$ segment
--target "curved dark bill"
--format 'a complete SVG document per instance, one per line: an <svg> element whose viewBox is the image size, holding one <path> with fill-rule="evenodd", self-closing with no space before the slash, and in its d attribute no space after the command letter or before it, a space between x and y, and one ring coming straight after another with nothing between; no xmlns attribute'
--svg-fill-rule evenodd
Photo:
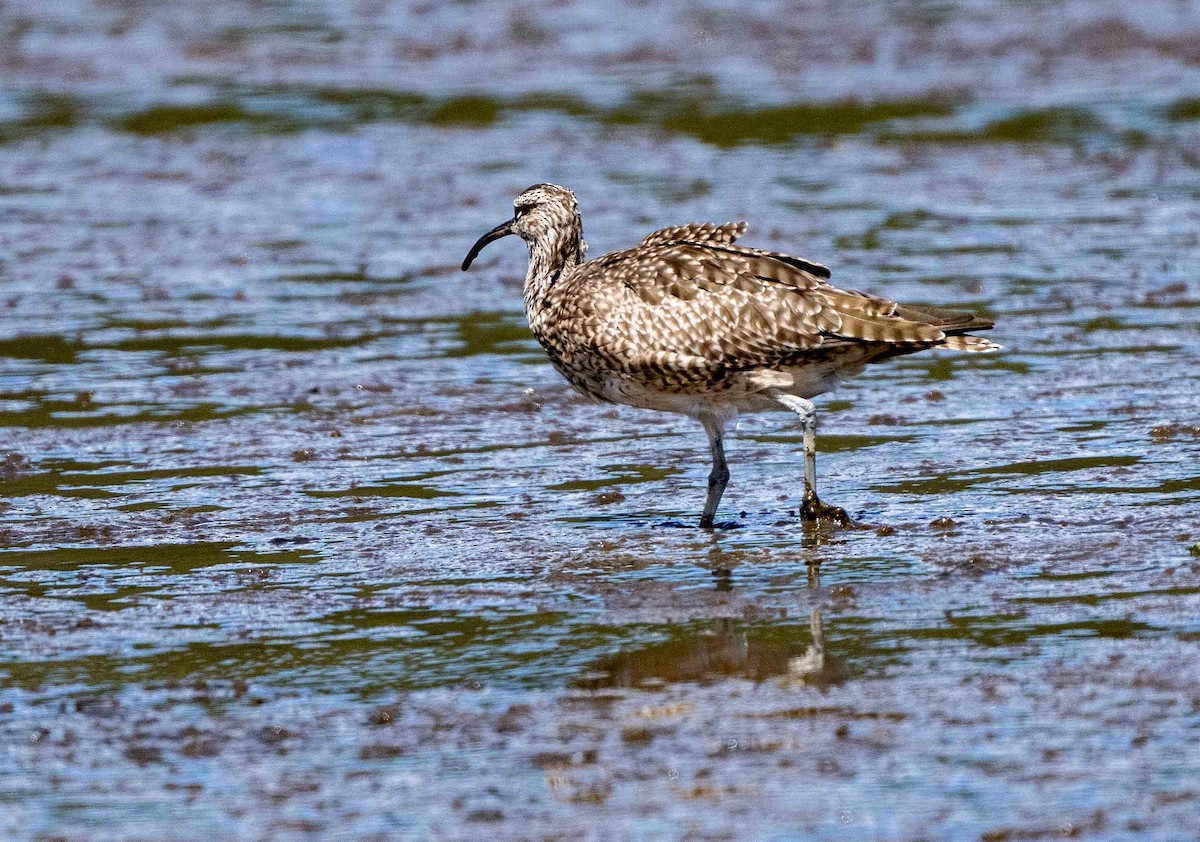
<svg viewBox="0 0 1200 842"><path fill-rule="evenodd" d="M496 240L513 233L511 229L512 220L508 220L485 234L477 240L468 253L462 264L462 270L466 271L474 260L487 245Z"/></svg>

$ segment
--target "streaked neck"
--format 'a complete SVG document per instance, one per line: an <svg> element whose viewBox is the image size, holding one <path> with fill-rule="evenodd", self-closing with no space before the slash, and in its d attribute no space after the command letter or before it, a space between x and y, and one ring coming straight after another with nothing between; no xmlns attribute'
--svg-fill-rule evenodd
<svg viewBox="0 0 1200 842"><path fill-rule="evenodd" d="M584 262L587 244L583 241L581 225L577 218L572 225L557 229L538 239L529 242L530 261L525 284L525 299L531 304L542 300L558 281L565 271Z"/></svg>

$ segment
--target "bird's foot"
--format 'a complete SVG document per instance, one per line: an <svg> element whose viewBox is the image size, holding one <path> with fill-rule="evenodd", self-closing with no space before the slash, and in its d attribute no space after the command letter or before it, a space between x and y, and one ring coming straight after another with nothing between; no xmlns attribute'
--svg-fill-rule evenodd
<svg viewBox="0 0 1200 842"><path fill-rule="evenodd" d="M731 521L715 522L715 519L702 517L699 524L700 529L709 531L720 530L724 530L740 528L742 524L736 521Z"/></svg>
<svg viewBox="0 0 1200 842"><path fill-rule="evenodd" d="M853 526L853 521L844 509L821 502L814 491L806 489L800 510L800 517L801 521L817 523L831 522L843 527Z"/></svg>

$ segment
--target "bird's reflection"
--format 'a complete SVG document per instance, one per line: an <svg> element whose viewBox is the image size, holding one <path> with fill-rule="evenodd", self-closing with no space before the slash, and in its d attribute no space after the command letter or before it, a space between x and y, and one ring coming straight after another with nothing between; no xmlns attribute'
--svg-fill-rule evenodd
<svg viewBox="0 0 1200 842"><path fill-rule="evenodd" d="M812 641L803 655L791 658L788 664L788 677L802 680L810 676L820 676L825 674L827 666L826 661L822 616L819 608L813 607L810 613L810 629L812 637Z"/></svg>
<svg viewBox="0 0 1200 842"><path fill-rule="evenodd" d="M823 617L819 604L814 601L809 620L811 642L804 653L789 660L787 678L807 683L824 684L839 682L843 676L843 664L835 659L827 659L826 653ZM809 591L815 595L820 590L820 568L818 563L808 563L807 568L807 582Z"/></svg>
<svg viewBox="0 0 1200 842"><path fill-rule="evenodd" d="M817 600L820 589L819 566L810 563L807 574L808 620L805 624L793 616L767 621L721 617L660 627L653 630L666 638L601 658L590 665L575 685L590 687L653 687L668 683L707 681L736 677L760 681L778 677L785 681L819 685L839 682L844 674L840 662L827 654L822 613ZM737 590L736 568L738 561L715 545L707 555L715 590L732 593Z"/></svg>

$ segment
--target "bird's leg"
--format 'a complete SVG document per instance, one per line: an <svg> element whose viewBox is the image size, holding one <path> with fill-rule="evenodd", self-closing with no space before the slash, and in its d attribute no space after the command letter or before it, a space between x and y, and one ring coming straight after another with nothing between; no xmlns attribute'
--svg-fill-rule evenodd
<svg viewBox="0 0 1200 842"><path fill-rule="evenodd" d="M804 468L804 492L800 512L801 519L807 521L831 520L843 526L849 526L852 522L844 509L822 503L816 495L816 408L812 401L793 395L776 392L772 395L779 403L796 413L800 418L804 434L805 463Z"/></svg>
<svg viewBox="0 0 1200 842"><path fill-rule="evenodd" d="M730 476L723 449L724 419L703 414L699 419L707 433L713 460L713 467L708 479L708 492L699 527L706 529L712 529L716 511Z"/></svg>

